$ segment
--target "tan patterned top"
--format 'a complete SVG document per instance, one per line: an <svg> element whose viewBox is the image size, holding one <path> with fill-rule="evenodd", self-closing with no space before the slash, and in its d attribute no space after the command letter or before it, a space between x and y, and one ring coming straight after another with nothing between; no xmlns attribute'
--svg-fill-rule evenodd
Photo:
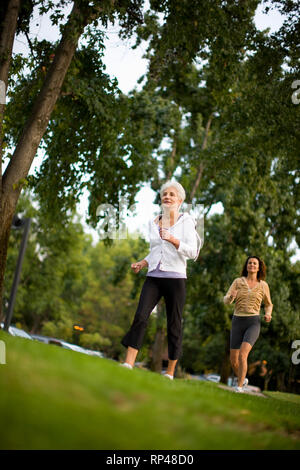
<svg viewBox="0 0 300 470"><path fill-rule="evenodd" d="M234 315L241 316L246 316L259 315L262 301L264 302L265 314L271 316L273 308L273 305L271 300L269 287L266 281L260 280L257 285L250 289L250 288L245 277L241 277L234 280L227 293L224 298L224 304L230 304L235 300L235 306ZM233 290L237 290L237 294L235 299L230 297Z"/></svg>

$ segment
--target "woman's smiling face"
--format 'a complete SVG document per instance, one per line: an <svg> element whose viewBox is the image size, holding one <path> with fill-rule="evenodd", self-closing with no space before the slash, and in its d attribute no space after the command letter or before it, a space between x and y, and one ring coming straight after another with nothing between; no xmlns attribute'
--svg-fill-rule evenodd
<svg viewBox="0 0 300 470"><path fill-rule="evenodd" d="M257 273L259 270L259 261L255 258L250 258L248 261L247 266L247 270L249 274L252 273Z"/></svg>
<svg viewBox="0 0 300 470"><path fill-rule="evenodd" d="M162 205L166 208L174 208L178 209L181 203L181 200L178 195L177 191L175 187L170 186L163 191L162 198Z"/></svg>

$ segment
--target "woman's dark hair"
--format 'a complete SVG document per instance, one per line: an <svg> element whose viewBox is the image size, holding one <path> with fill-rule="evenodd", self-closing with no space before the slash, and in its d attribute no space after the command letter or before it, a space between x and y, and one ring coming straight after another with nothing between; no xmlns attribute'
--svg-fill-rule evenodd
<svg viewBox="0 0 300 470"><path fill-rule="evenodd" d="M241 276L247 277L248 273L247 268L247 266L249 259L254 258L258 260L259 264L259 270L257 273L257 279L260 280L264 280L266 276L266 266L263 260L256 256L249 256L246 261L243 267L242 271Z"/></svg>

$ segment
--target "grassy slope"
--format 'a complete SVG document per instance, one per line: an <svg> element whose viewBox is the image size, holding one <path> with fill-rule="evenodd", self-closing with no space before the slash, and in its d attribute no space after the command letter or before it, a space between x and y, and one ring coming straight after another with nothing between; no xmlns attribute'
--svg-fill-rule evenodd
<svg viewBox="0 0 300 470"><path fill-rule="evenodd" d="M6 343L6 365L0 365L0 448L5 449L151 449L155 450L192 449L300 449L300 400L298 396L287 394L269 393L267 398L236 394L219 388L217 384L199 381L179 380L170 381L157 374L141 370L130 371L111 361L88 356L44 344L10 336L0 331L0 339Z"/></svg>

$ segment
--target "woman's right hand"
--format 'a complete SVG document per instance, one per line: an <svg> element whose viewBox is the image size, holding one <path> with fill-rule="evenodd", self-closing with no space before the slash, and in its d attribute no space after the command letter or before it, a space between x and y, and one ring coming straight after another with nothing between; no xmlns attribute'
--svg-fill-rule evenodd
<svg viewBox="0 0 300 470"><path fill-rule="evenodd" d="M134 273L136 274L142 269L147 266L147 262L144 260L134 263L131 264L131 267Z"/></svg>
<svg viewBox="0 0 300 470"><path fill-rule="evenodd" d="M233 289L230 294L230 296L233 302L234 299L235 300L236 297L238 292L236 289Z"/></svg>

